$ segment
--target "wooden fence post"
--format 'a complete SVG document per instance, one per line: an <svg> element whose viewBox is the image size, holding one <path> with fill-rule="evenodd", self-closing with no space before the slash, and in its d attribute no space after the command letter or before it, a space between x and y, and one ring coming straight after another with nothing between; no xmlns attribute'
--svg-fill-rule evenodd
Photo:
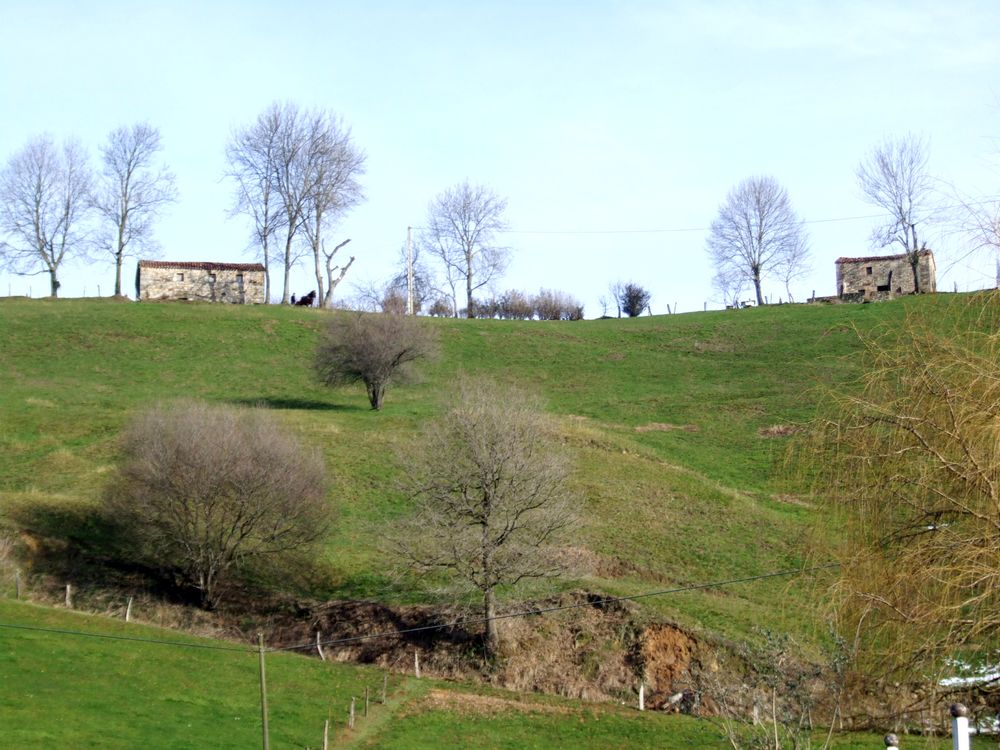
<svg viewBox="0 0 1000 750"><path fill-rule="evenodd" d="M72 584L66 584L65 591L65 606L71 610L73 606L72 599Z"/></svg>
<svg viewBox="0 0 1000 750"><path fill-rule="evenodd" d="M644 711L644 683L640 681L638 696L638 707L640 712Z"/></svg>
<svg viewBox="0 0 1000 750"><path fill-rule="evenodd" d="M970 750L970 745L968 711L963 704L957 703L950 706L950 713L952 717L952 740L953 750Z"/></svg>
<svg viewBox="0 0 1000 750"><path fill-rule="evenodd" d="M888 733L884 738L884 743L887 748L899 748L897 735L893 733Z"/></svg>
<svg viewBox="0 0 1000 750"><path fill-rule="evenodd" d="M329 750L329 726L330 722L328 718L324 723L323 746L323 750Z"/></svg>
<svg viewBox="0 0 1000 750"><path fill-rule="evenodd" d="M367 685L365 688L365 696L364 715L367 719L369 708L369 688Z"/></svg>
<svg viewBox="0 0 1000 750"><path fill-rule="evenodd" d="M383 683L381 695L381 704L384 705L386 704L387 690L387 683L388 675L386 671L383 677Z"/></svg>
<svg viewBox="0 0 1000 750"><path fill-rule="evenodd" d="M355 712L356 698L352 696L349 713L349 728L353 730L355 723Z"/></svg>
<svg viewBox="0 0 1000 750"><path fill-rule="evenodd" d="M21 572L18 567L15 571L15 591L16 599L20 601L21 595Z"/></svg>
<svg viewBox="0 0 1000 750"><path fill-rule="evenodd" d="M263 750L269 750L270 746L269 741L268 712L266 678L264 637L262 632L258 632L259 668L260 691L261 697L262 733L262 744Z"/></svg>
<svg viewBox="0 0 1000 750"><path fill-rule="evenodd" d="M415 650L414 655L414 663L415 677L419 680L421 676L419 656L419 652Z"/></svg>
<svg viewBox="0 0 1000 750"><path fill-rule="evenodd" d="M127 605L125 613L125 621L126 623L130 622L133 604L133 597L130 595Z"/></svg>

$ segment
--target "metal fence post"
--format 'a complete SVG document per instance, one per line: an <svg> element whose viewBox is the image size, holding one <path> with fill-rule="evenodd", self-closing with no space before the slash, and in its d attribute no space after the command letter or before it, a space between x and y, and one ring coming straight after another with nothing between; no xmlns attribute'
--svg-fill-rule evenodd
<svg viewBox="0 0 1000 750"><path fill-rule="evenodd" d="M968 710L963 704L957 703L950 706L950 713L952 717L952 738L953 750L970 750L969 722L968 721Z"/></svg>

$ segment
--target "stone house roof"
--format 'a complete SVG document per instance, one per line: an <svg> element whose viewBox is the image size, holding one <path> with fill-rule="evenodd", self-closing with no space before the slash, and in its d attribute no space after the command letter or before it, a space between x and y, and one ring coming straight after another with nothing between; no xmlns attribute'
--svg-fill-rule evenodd
<svg viewBox="0 0 1000 750"><path fill-rule="evenodd" d="M254 271L265 272L264 265L257 263L229 263L207 262L181 262L146 260L140 260L137 265L141 268L180 269L214 271Z"/></svg>
<svg viewBox="0 0 1000 750"><path fill-rule="evenodd" d="M836 260L834 264L853 263L864 263L882 261L899 261L909 259L909 254L901 253L903 254L875 256L853 257L841 257ZM933 254L929 249L923 249L917 252L917 256L920 257Z"/></svg>

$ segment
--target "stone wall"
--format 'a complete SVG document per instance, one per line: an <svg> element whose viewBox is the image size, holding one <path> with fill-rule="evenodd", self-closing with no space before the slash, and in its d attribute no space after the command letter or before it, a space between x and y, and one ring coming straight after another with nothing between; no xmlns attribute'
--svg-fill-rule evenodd
<svg viewBox="0 0 1000 750"><path fill-rule="evenodd" d="M262 304L266 302L264 268L259 264L199 263L178 263L140 260L137 269L136 290L137 300L191 300L240 304Z"/></svg>
<svg viewBox="0 0 1000 750"><path fill-rule="evenodd" d="M877 256L854 258L839 258L836 262L838 295L842 297L850 295L861 295L868 300L915 293L912 267L906 254L887 256ZM936 267L933 254L929 249L919 252L918 269L920 292L936 292Z"/></svg>

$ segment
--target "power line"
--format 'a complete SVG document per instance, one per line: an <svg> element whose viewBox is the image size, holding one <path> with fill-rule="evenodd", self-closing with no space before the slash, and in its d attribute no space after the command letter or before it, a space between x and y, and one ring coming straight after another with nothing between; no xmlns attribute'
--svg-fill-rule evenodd
<svg viewBox="0 0 1000 750"><path fill-rule="evenodd" d="M523 230L515 229L501 230L500 233L513 234L558 235L601 235L624 234L657 234L680 233L703 232L710 231L711 227L699 227L665 228L635 229L583 230ZM814 224L852 221L866 219L882 218L888 214L883 213L857 216L804 220L799 224Z"/></svg>
<svg viewBox="0 0 1000 750"><path fill-rule="evenodd" d="M95 638L109 640L136 642L149 644L201 649L239 652L244 653L254 653L247 647L224 646L211 644L190 643L115 635L63 629L55 629L9 623L0 623L0 628L12 629L53 634Z"/></svg>
<svg viewBox="0 0 1000 750"><path fill-rule="evenodd" d="M570 604L538 608L497 615L493 617L464 618L450 622L348 637L318 641L320 646L335 646L382 638L390 638L417 633L478 624L499 620L535 616L554 612L587 607L598 607L613 603L713 588L774 578L815 572L841 566L837 561L816 566L779 571L753 576L714 582L697 584L637 594L603 598ZM272 649L278 651L310 650L316 647L317 641Z"/></svg>
<svg viewBox="0 0 1000 750"><path fill-rule="evenodd" d="M498 233L509 234L560 235L605 235L628 234L661 234L703 232L710 231L711 226L701 226L697 227L659 228L624 229L569 230L525 229L507 229L498 231ZM800 224L805 225L855 221L886 218L893 216L886 212L872 214L801 220ZM937 207L932 210L944 211L995 202L1000 196L991 196L981 200ZM427 227L413 226L409 229L423 230Z"/></svg>

